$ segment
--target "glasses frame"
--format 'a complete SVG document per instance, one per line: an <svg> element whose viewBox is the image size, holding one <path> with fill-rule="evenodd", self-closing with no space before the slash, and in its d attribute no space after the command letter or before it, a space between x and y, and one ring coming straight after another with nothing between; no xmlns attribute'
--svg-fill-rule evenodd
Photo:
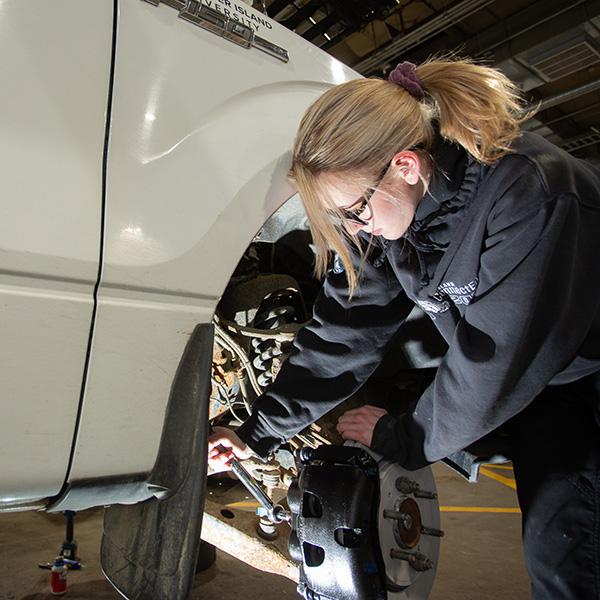
<svg viewBox="0 0 600 600"><path fill-rule="evenodd" d="M390 165L387 163L376 179L373 185L368 187L364 194L355 202L350 207L342 208L340 210L345 221L363 226L369 224L373 217L372 211L370 208L369 201L386 175ZM371 212L371 213L368 219L361 218L361 215L368 206ZM353 207L358 205L358 208L351 210Z"/></svg>

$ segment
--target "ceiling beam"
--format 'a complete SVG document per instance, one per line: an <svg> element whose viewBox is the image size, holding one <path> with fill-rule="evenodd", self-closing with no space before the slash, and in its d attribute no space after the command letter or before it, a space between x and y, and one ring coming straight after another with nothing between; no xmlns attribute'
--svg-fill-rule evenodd
<svg viewBox="0 0 600 600"><path fill-rule="evenodd" d="M539 0L523 10L505 19L500 23L471 38L467 43L465 48L468 53L473 55L482 54L488 55L493 54L495 62L500 62L581 24L600 14L600 0L576 0L567 4L562 0Z"/></svg>
<svg viewBox="0 0 600 600"><path fill-rule="evenodd" d="M339 17L335 13L331 13L323 18L309 29L301 34L306 40L312 41L321 34L325 34L329 29L337 23L339 23Z"/></svg>
<svg viewBox="0 0 600 600"><path fill-rule="evenodd" d="M411 53L411 61L420 62L429 56L443 51L456 50L462 55L476 57L484 57L492 63L497 64L531 48L536 45L569 29L577 26L600 14L600 0L576 0L568 4L561 0L538 0L525 8L503 19L496 24L472 36L457 48L456 38L449 39L448 35L442 34L427 44L422 44Z"/></svg>
<svg viewBox="0 0 600 600"><path fill-rule="evenodd" d="M269 17L274 19L281 11L289 5L292 4L291 0L274 0L267 8L267 13Z"/></svg>
<svg viewBox="0 0 600 600"><path fill-rule="evenodd" d="M310 18L322 4L321 0L311 0L299 9L282 23L287 29L295 30L301 22Z"/></svg>
<svg viewBox="0 0 600 600"><path fill-rule="evenodd" d="M423 24L414 28L403 35L397 36L389 42L352 66L356 70L366 76L400 55L420 45L439 34L449 27L463 20L484 7L494 2L494 0L462 0L426 19Z"/></svg>
<svg viewBox="0 0 600 600"><path fill-rule="evenodd" d="M542 111L547 109L564 103L579 97L583 95L600 89L600 80L596 80L558 94L546 98L542 100L539 106L539 110Z"/></svg>

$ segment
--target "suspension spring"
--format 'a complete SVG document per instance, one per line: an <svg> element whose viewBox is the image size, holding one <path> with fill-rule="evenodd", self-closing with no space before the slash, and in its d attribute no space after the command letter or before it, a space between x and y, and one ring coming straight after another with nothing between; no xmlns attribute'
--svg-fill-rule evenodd
<svg viewBox="0 0 600 600"><path fill-rule="evenodd" d="M258 376L258 382L261 387L267 387L273 380L273 359L283 354L280 343L274 340L262 340L253 339L254 352L253 365L258 371L263 371Z"/></svg>

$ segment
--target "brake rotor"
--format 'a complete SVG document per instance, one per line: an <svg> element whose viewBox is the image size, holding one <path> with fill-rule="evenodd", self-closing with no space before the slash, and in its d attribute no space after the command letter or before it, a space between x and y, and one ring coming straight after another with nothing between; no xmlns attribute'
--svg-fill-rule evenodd
<svg viewBox="0 0 600 600"><path fill-rule="evenodd" d="M385 566L389 600L425 600L429 597L435 577L439 555L440 538L443 534L440 530L440 516L435 483L430 467L414 471L407 471L397 464L380 459L378 463L380 480L379 531L379 540Z"/></svg>

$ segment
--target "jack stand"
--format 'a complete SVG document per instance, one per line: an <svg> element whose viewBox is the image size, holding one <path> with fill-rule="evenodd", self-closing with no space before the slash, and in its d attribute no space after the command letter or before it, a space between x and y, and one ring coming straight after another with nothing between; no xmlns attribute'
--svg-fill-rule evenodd
<svg viewBox="0 0 600 600"><path fill-rule="evenodd" d="M73 561L77 561L77 545L73 537L74 535L74 523L75 511L67 510L63 512L67 520L66 527L66 536L65 540L59 549L58 555Z"/></svg>
<svg viewBox="0 0 600 600"><path fill-rule="evenodd" d="M53 566L59 561L63 562L67 570L78 570L84 567L77 556L77 545L74 539L74 523L75 511L68 510L63 513L66 518L66 533L65 540L59 548L57 557L54 562L41 563L37 564L39 568L51 570Z"/></svg>

